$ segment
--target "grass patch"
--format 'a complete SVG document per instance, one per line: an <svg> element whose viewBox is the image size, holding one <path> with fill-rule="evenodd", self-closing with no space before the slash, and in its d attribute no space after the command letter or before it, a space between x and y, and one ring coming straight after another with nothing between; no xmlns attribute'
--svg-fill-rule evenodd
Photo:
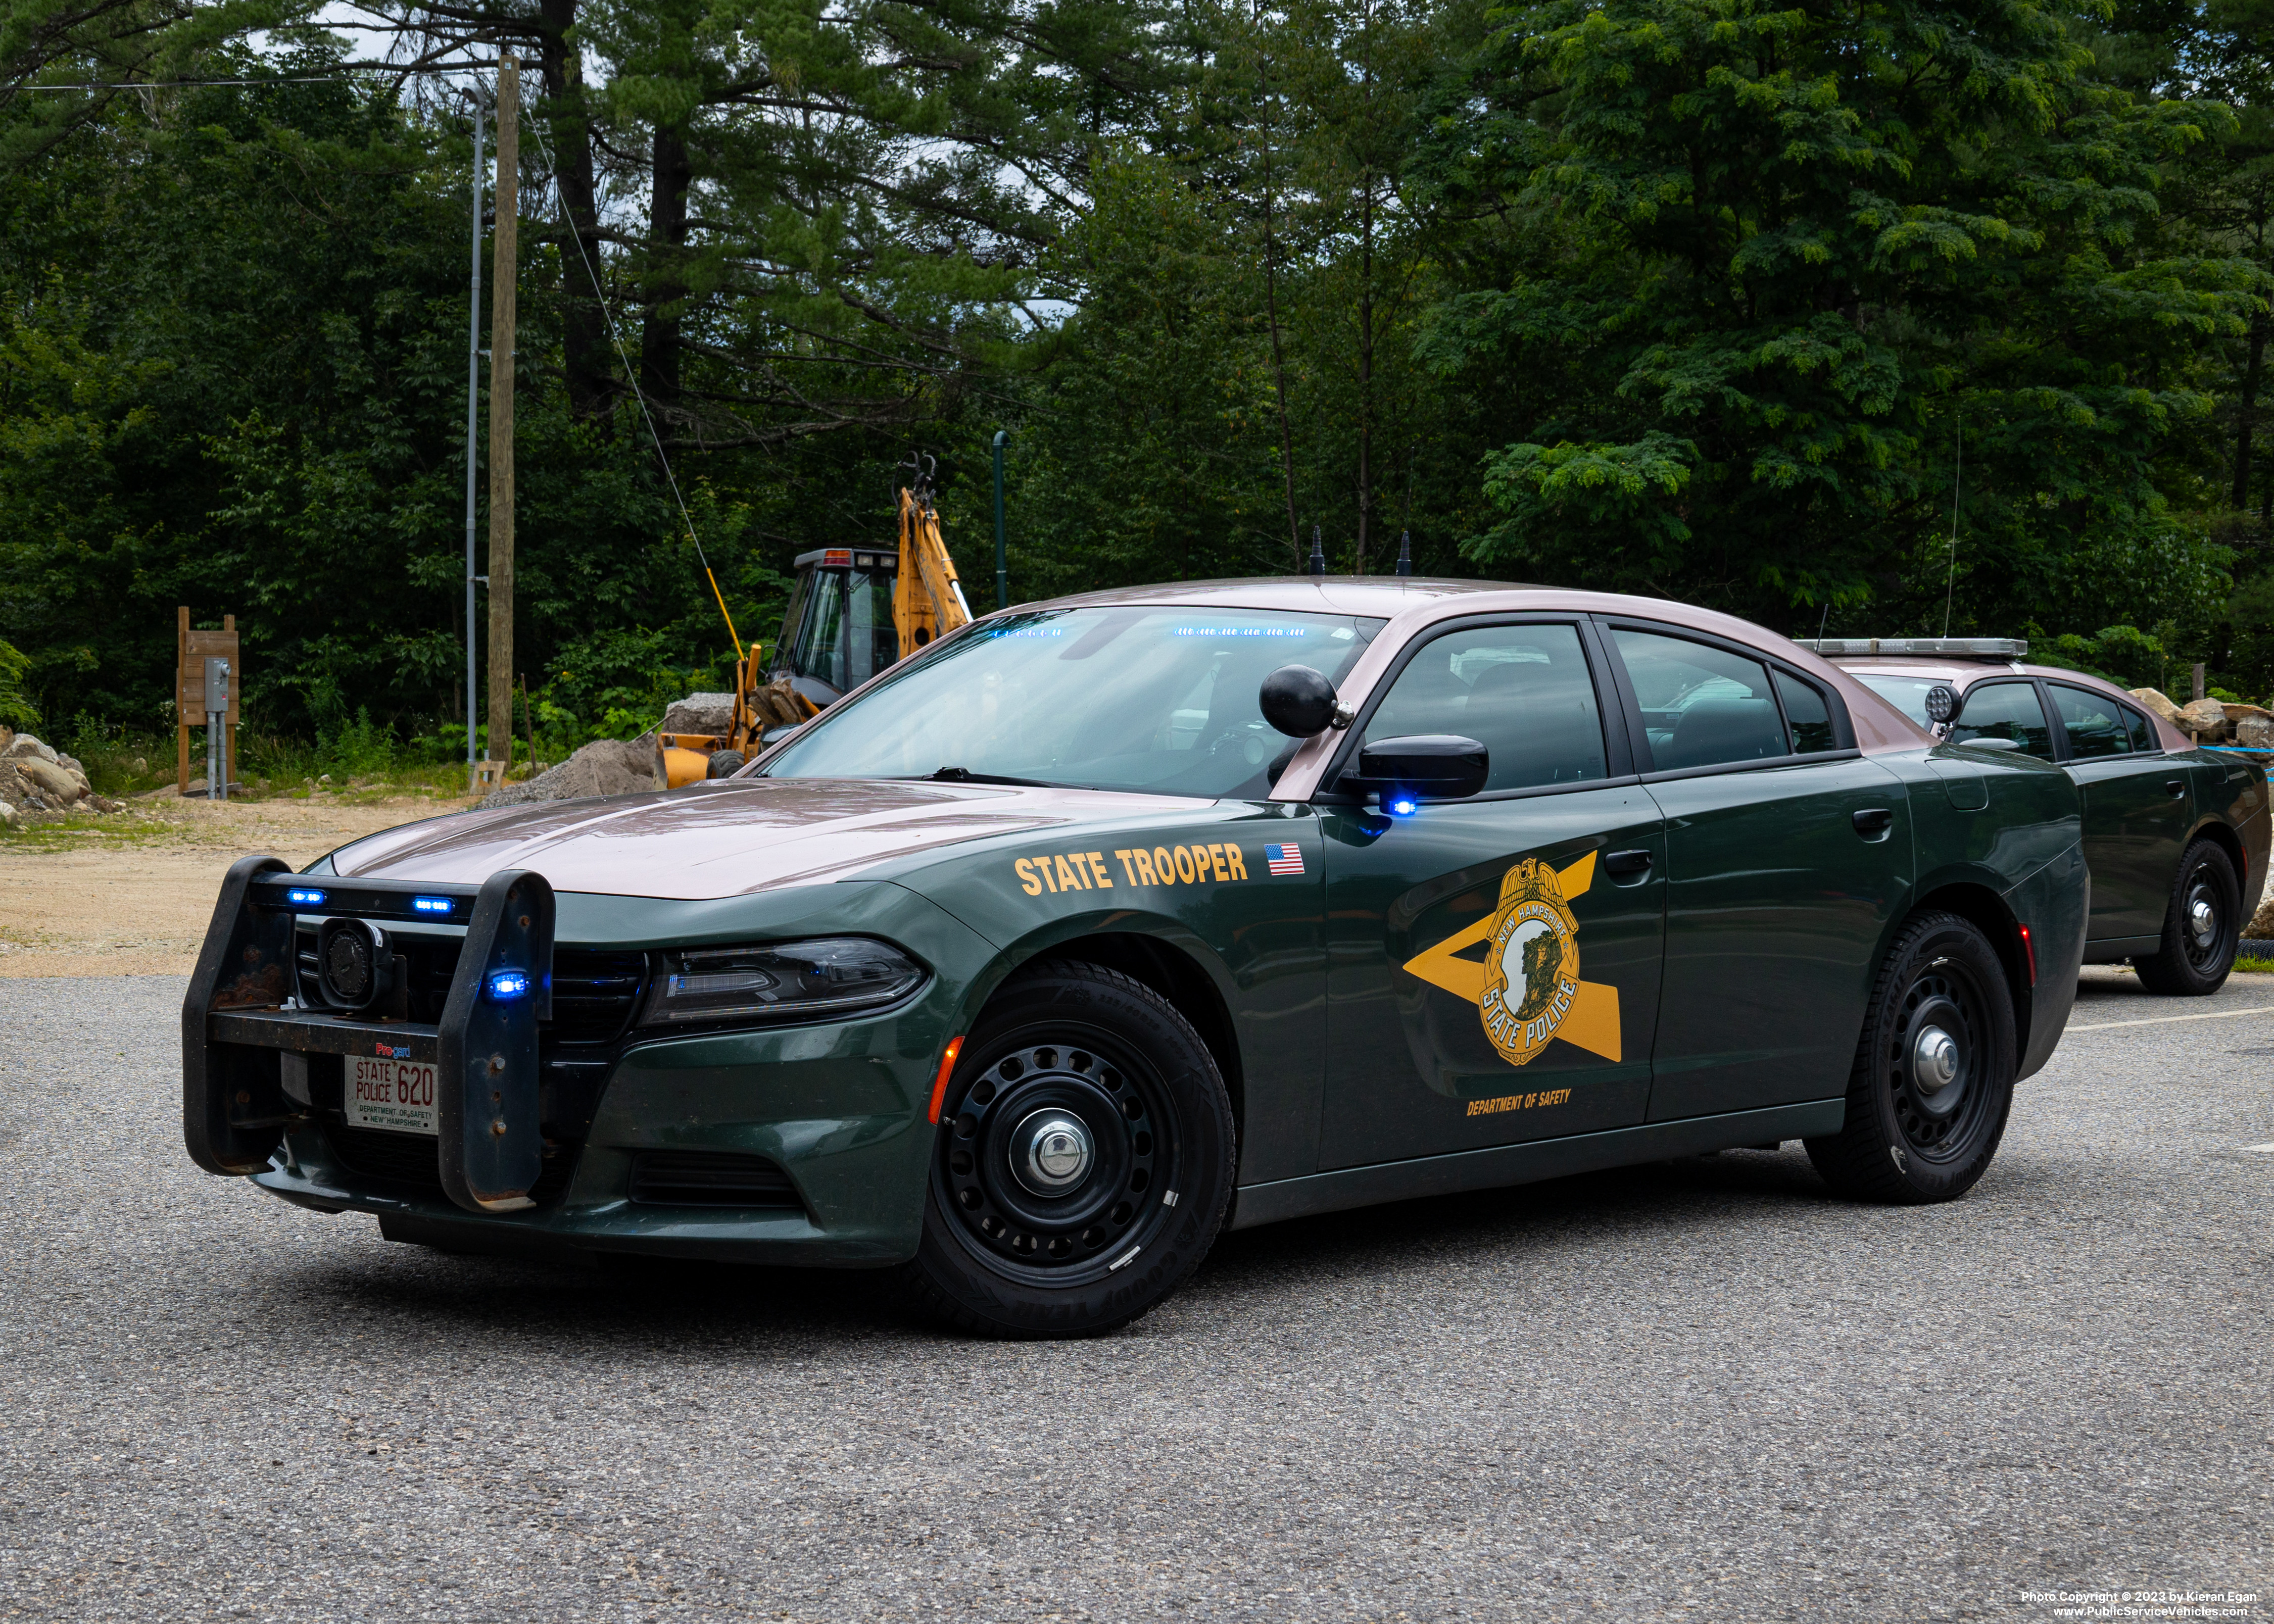
<svg viewBox="0 0 2274 1624"><path fill-rule="evenodd" d="M0 831L0 851L13 853L45 853L109 849L180 838L179 827L165 821L129 814L76 816L19 823Z"/></svg>

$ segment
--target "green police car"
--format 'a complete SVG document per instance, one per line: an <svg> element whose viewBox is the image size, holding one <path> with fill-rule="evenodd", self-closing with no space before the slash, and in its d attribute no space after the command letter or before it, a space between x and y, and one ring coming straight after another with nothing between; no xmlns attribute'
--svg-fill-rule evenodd
<svg viewBox="0 0 2274 1624"><path fill-rule="evenodd" d="M1295 577L1106 591L998 613L888 668L734 777L659 793L466 812L360 839L296 875L273 858L242 861L226 881L184 1009L184 1135L196 1162L312 1210L373 1213L388 1237L458 1249L583 1251L900 1270L915 1297L966 1330L1013 1336L1095 1334L1140 1315L1185 1280L1224 1228L1796 1138L1835 1189L1876 1202L1949 1200L1980 1179L2001 1139L2014 1089L2053 1052L2074 996L2090 898L2075 786L2057 766L2016 753L1940 744L1853 677L1751 623L1662 601L1473 583Z"/></svg>

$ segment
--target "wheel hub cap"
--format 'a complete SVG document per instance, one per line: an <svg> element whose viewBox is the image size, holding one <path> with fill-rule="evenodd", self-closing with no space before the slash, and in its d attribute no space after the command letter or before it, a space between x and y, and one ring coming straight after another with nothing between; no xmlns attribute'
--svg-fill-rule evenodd
<svg viewBox="0 0 2274 1624"><path fill-rule="evenodd" d="M2198 895L2192 902L2189 911L2189 925L2196 945L2202 949L2209 949L2216 939L2218 926L2216 911L2208 898Z"/></svg>
<svg viewBox="0 0 2274 1624"><path fill-rule="evenodd" d="M1938 1026L1927 1026L1918 1032L1913 1043L1912 1071L1914 1083L1922 1094L1930 1097L1941 1092L1955 1079L1960 1067L1960 1049L1954 1038Z"/></svg>
<svg viewBox="0 0 2274 1624"><path fill-rule="evenodd" d="M1096 1158L1094 1143L1088 1126L1070 1112L1049 1108L1031 1114L1014 1129L1010 1147L1012 1168L1020 1183L1037 1196L1061 1194L1081 1183Z"/></svg>

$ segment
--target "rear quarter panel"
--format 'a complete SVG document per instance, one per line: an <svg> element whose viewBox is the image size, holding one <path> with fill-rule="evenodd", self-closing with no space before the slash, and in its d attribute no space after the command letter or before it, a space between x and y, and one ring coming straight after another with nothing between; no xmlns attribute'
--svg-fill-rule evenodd
<svg viewBox="0 0 2274 1624"><path fill-rule="evenodd" d="M2214 823L2225 824L2240 844L2244 859L2240 878L2246 917L2254 911L2266 882L2270 829L2265 758L2216 749L2195 749L2187 753L2195 791L2195 825L2198 831Z"/></svg>
<svg viewBox="0 0 2274 1624"><path fill-rule="evenodd" d="M2013 753L1939 745L1931 750L1884 754L1874 758L1908 782L1911 804L1916 898L1928 905L1936 892L1991 898L2009 928L1997 945L2018 989L2020 1077L2040 1070L2056 1047L2074 998L2089 914L2089 874L2082 856L2081 800L2074 781L2059 767ZM2037 976L2033 986L2014 925L2027 925L2036 951Z"/></svg>

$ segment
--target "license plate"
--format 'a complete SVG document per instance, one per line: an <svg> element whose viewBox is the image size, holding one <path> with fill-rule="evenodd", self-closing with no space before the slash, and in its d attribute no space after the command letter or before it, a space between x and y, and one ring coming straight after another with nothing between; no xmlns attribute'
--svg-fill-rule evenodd
<svg viewBox="0 0 2274 1624"><path fill-rule="evenodd" d="M435 1104L437 1068L432 1064L359 1057L350 1061L343 1099L343 1114L349 1125L427 1135L438 1134Z"/></svg>

